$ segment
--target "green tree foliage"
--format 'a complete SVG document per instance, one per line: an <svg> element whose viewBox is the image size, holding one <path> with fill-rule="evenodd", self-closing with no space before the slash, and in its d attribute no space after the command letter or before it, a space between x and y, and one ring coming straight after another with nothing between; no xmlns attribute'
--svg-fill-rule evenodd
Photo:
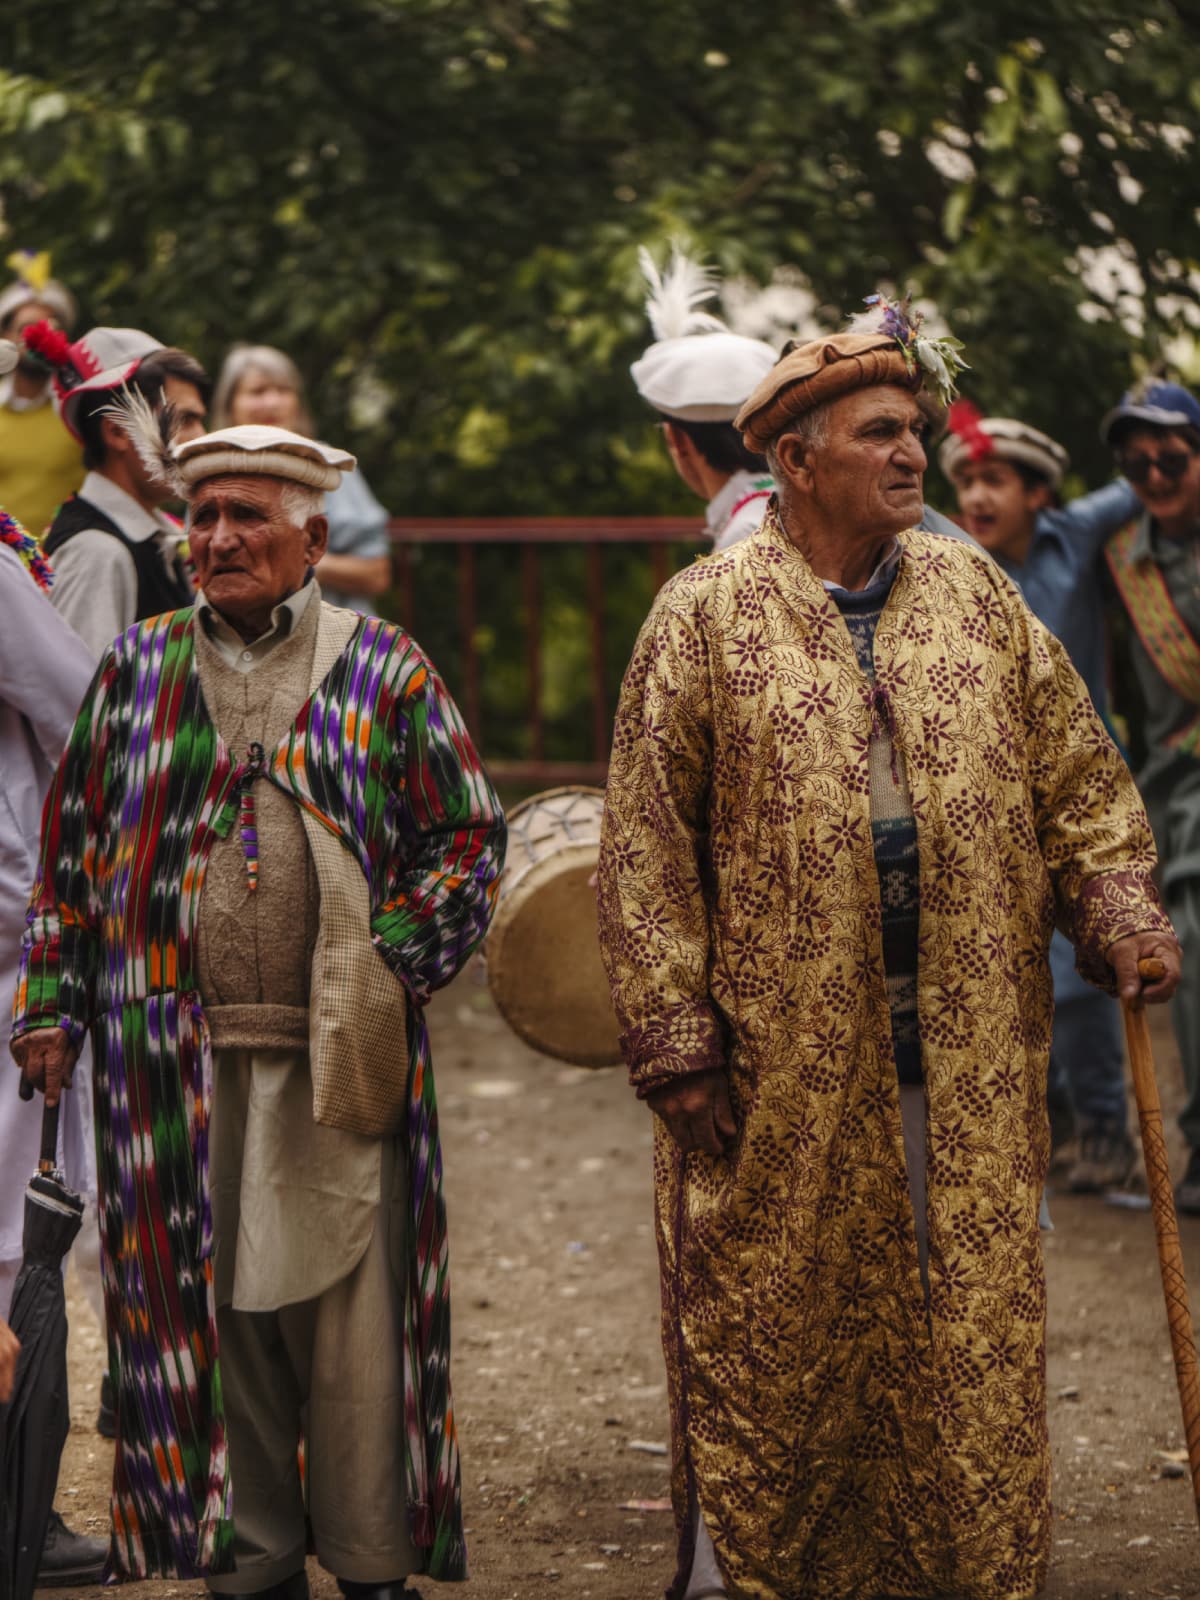
<svg viewBox="0 0 1200 1600"><path fill-rule="evenodd" d="M407 514L655 512L697 508L672 474L626 371L646 341L635 247L682 235L726 273L765 282L781 263L803 272L830 327L883 279L929 296L968 348L967 392L986 408L1021 414L1065 441L1085 479L1107 472L1094 425L1136 366L1154 361L1196 318L1200 231L1192 178L1200 88L1196 5L1147 0L1133 8L1090 0L998 0L990 7L921 0L840 0L784 6L748 0L298 0L255 8L222 0L37 0L0 24L0 201L8 246L48 247L93 321L140 324L215 364L234 339L264 340L288 348L309 377L321 426L355 447L384 502ZM579 610L568 611L560 643L564 661L578 648ZM644 584L628 589L626 611L645 605Z"/></svg>
<svg viewBox="0 0 1200 1600"><path fill-rule="evenodd" d="M0 56L0 193L8 242L50 249L94 320L140 323L215 362L235 338L265 339L290 349L312 380L321 419L332 435L351 433L379 490L394 507L423 512L686 509L626 376L645 338L634 248L683 232L726 271L764 279L782 262L806 273L832 323L882 278L928 293L969 347L970 393L1052 427L1094 473L1094 415L1127 378L1132 357L1154 358L1195 300L1200 238L1190 181L1200 86L1194 17L1160 0L1130 8L1081 0L952 7L929 0L856 0L796 6L681 0L295 0L286 7L158 0L45 0L10 12ZM1146 295L1105 304L1080 281L1078 253L1118 248Z"/></svg>

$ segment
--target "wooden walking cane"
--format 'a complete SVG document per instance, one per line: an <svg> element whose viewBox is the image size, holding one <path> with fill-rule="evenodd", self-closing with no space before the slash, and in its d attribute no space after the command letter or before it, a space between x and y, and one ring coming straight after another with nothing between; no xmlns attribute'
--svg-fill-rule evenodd
<svg viewBox="0 0 1200 1600"><path fill-rule="evenodd" d="M1163 1129L1162 1114L1144 1002L1140 999L1121 1005L1141 1130L1142 1146L1157 1241L1159 1261L1197 1514L1200 1518L1200 1372ZM1165 976L1165 964L1153 957L1138 962L1139 977L1153 983Z"/></svg>

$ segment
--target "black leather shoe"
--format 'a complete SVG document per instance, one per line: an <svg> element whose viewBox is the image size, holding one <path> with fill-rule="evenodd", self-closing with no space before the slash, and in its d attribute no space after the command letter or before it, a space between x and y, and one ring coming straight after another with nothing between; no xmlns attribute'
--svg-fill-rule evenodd
<svg viewBox="0 0 1200 1600"><path fill-rule="evenodd" d="M51 1587L95 1585L101 1582L108 1554L108 1542L78 1534L68 1528L57 1511L52 1511L36 1579L37 1587Z"/></svg>
<svg viewBox="0 0 1200 1600"><path fill-rule="evenodd" d="M394 1580L371 1583L358 1583L348 1580L337 1579L338 1588L346 1600L420 1600L419 1592L407 1586L404 1578Z"/></svg>
<svg viewBox="0 0 1200 1600"><path fill-rule="evenodd" d="M116 1439L116 1403L115 1390L110 1377L107 1373L102 1377L99 1410L95 1430L104 1438L111 1440Z"/></svg>

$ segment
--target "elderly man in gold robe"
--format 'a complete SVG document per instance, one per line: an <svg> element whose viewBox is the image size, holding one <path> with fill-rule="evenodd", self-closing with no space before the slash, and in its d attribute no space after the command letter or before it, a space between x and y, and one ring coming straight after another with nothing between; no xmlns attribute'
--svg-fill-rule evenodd
<svg viewBox="0 0 1200 1600"><path fill-rule="evenodd" d="M1178 979L1179 949L1151 882L1153 843L1134 785L1067 657L994 562L966 545L921 530L924 417L916 395L928 371L947 384L955 354L886 304L868 327L787 352L738 415L748 448L766 453L779 491L755 535L681 573L661 591L630 662L618 711L600 863L602 940L632 1082L656 1114L655 1184L681 1558L671 1600L722 1594L742 1600L1026 1600L1044 1583L1051 1532L1044 1365L1045 1293L1037 1217L1050 1145L1045 1100L1051 1009L1047 947L1055 923L1073 940L1083 975L1128 997L1166 1000ZM1136 962L1153 954L1167 975L1143 990Z"/></svg>

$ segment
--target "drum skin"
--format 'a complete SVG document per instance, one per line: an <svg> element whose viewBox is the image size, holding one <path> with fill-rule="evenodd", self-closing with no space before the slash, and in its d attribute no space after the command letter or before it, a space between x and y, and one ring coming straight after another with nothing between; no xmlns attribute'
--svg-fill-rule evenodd
<svg viewBox="0 0 1200 1600"><path fill-rule="evenodd" d="M595 889L588 884L597 866L603 791L595 788L557 788L532 797L509 812L507 857L497 907L485 947L489 988L499 1011L518 1035L534 1049L560 1060L594 1068L620 1063L619 1035L599 950Z"/></svg>

